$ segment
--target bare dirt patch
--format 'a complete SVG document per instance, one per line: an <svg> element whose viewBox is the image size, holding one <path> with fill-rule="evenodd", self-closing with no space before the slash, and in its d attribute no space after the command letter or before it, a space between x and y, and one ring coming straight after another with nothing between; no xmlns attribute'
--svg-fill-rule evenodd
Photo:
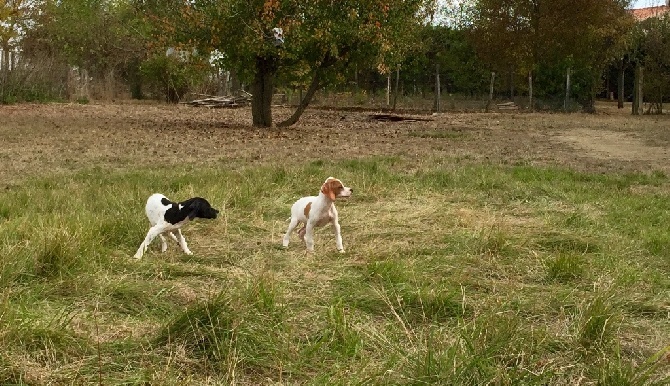
<svg viewBox="0 0 670 386"><path fill-rule="evenodd" d="M578 149L585 151L594 157L605 159L613 159L628 161L640 161L661 162L670 160L670 149L665 146L651 146L642 139L630 133L599 130L578 129L556 136L558 140L563 141Z"/></svg>
<svg viewBox="0 0 670 386"><path fill-rule="evenodd" d="M9 181L32 175L42 175L89 168L95 166L107 168L126 168L134 166L153 166L157 167L202 164L224 164L230 167L246 164L286 164L317 160L337 160L376 156L397 156L412 159L418 168L435 157L468 159L479 162L557 165L584 170L613 171L670 171L667 161L670 155L669 117L633 117L625 113L577 114L505 113L446 113L422 117L431 120L414 122L376 122L369 119L370 111L353 111L314 109L307 111L297 126L285 129L258 129L251 126L249 109L209 109L157 104L121 104L99 105L56 104L0 106L0 135L3 139L0 155L3 166L0 178ZM292 112L287 108L274 108L278 120Z"/></svg>

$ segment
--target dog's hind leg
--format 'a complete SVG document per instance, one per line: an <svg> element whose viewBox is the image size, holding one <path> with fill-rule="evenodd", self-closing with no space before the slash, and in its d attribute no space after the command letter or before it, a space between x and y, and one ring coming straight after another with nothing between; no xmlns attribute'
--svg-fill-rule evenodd
<svg viewBox="0 0 670 386"><path fill-rule="evenodd" d="M163 229L157 226L151 227L146 236L144 241L141 244L134 256L135 259L139 259L141 258L151 242L155 237L161 234Z"/></svg>
<svg viewBox="0 0 670 386"><path fill-rule="evenodd" d="M176 238L179 244L182 249L187 255L191 255L193 254L189 249L187 245L186 241L180 229L177 229L178 236ZM174 234L171 233L174 237Z"/></svg>
<svg viewBox="0 0 670 386"><path fill-rule="evenodd" d="M304 239L306 246L308 252L313 252L314 250L314 241L313 237L314 233L314 222L309 221L305 224L304 235Z"/></svg>
<svg viewBox="0 0 670 386"><path fill-rule="evenodd" d="M290 235L292 231L296 228L299 222L298 219L292 218L291 221L283 238L283 247L288 247L290 240Z"/></svg>

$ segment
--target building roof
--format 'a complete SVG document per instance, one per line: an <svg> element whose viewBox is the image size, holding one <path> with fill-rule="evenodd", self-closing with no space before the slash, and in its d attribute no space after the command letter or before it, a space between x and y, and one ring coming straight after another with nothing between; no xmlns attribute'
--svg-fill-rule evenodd
<svg viewBox="0 0 670 386"><path fill-rule="evenodd" d="M650 18L654 17L658 17L666 13L670 12L670 6L664 5L663 6L645 7L647 8L634 9L628 10L633 16L636 20L641 21Z"/></svg>

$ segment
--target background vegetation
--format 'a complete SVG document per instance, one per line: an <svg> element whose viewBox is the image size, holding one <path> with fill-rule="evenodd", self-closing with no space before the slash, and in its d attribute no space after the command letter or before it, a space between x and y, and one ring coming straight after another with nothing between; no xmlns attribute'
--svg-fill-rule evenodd
<svg viewBox="0 0 670 386"><path fill-rule="evenodd" d="M434 100L437 73L441 94L487 100L494 71L493 96L538 109L593 109L595 96L631 99L633 70L638 65L647 68L645 80L650 111L661 112L668 87L668 16L636 22L626 10L629 0L583 1L474 0L458 2L368 0L352 2L290 1L136 1L78 0L50 1L13 0L0 3L0 45L3 53L0 77L0 101L7 103L19 101L145 98L178 101L192 98L197 94L223 94L236 92L240 86L255 95L254 124L264 126L272 125L271 97L278 92L284 95L283 101L306 106L316 91L350 92L349 104L380 103L388 86L402 96ZM272 29L280 27L284 32L284 45L277 46L272 38ZM566 75L570 71L571 87L566 89Z"/></svg>

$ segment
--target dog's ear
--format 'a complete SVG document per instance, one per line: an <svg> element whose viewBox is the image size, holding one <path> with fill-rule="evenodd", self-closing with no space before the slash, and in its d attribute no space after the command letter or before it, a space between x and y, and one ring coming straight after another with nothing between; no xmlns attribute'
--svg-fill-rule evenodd
<svg viewBox="0 0 670 386"><path fill-rule="evenodd" d="M189 213L188 216L189 220L191 220L195 219L198 215L201 209L202 204L201 204L199 200L194 200L189 204L188 209L187 209Z"/></svg>
<svg viewBox="0 0 670 386"><path fill-rule="evenodd" d="M329 198L330 200L335 201L336 198L335 191L333 190L330 178L322 185L321 192Z"/></svg>

